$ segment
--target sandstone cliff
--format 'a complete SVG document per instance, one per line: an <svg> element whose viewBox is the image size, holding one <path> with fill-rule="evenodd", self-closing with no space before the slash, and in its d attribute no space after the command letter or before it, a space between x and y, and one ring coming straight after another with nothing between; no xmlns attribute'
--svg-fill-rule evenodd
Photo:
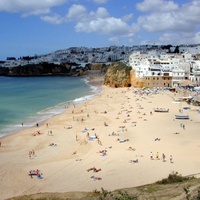
<svg viewBox="0 0 200 200"><path fill-rule="evenodd" d="M132 69L130 72L131 79L130 77L131 81L131 87L138 88L142 88L146 86L145 83L145 81L141 78L136 77L135 72L136 71Z"/></svg>
<svg viewBox="0 0 200 200"><path fill-rule="evenodd" d="M108 67L107 71L105 75L104 81L104 85L106 85L112 87L132 87L141 88L145 86L144 82L142 79L138 78L135 77L135 72L132 68L127 66L126 64L119 62L118 63L114 63Z"/></svg>

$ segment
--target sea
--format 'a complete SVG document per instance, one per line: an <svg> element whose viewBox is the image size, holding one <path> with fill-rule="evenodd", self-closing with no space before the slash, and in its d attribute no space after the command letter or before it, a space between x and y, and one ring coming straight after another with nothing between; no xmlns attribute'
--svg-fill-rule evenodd
<svg viewBox="0 0 200 200"><path fill-rule="evenodd" d="M55 115L62 113L67 107L86 101L94 97L97 93L101 92L101 89L97 87L88 84L88 79L81 77L59 76L26 77L8 77L0 76L0 137L6 136L14 133L25 127L30 127L34 126L38 123L41 123Z"/></svg>

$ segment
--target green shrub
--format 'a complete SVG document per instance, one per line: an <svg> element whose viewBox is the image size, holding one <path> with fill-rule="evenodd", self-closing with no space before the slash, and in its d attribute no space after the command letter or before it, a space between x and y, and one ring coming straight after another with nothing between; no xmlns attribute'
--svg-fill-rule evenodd
<svg viewBox="0 0 200 200"><path fill-rule="evenodd" d="M177 173L179 172L173 172L167 176L169 177L167 178L165 178L160 181L155 182L159 184L168 184L173 183L182 182L189 179L188 177L184 177L180 174Z"/></svg>
<svg viewBox="0 0 200 200"><path fill-rule="evenodd" d="M101 189L101 194L99 200L136 200L139 198L136 196L132 196L125 191L119 191L118 194L114 194L113 192L110 192L102 188Z"/></svg>
<svg viewBox="0 0 200 200"><path fill-rule="evenodd" d="M127 66L125 63L119 62L117 63L116 63L111 66L112 68L112 70L114 74L118 71L125 70L126 74L128 75L130 72L132 68L132 67Z"/></svg>

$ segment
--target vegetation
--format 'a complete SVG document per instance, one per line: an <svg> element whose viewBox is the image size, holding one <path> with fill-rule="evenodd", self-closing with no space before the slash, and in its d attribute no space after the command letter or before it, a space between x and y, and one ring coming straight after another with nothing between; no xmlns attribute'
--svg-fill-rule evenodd
<svg viewBox="0 0 200 200"><path fill-rule="evenodd" d="M113 64L109 66L109 68L112 72L114 74L118 73L117 72L117 71L121 71L124 70L126 74L126 76L129 75L132 68L132 67L127 66L126 64L121 62L116 62L118 63L113 63Z"/></svg>
<svg viewBox="0 0 200 200"><path fill-rule="evenodd" d="M189 179L189 177L184 177L180 174L177 173L179 172L171 172L173 173L169 174L168 178L165 178L160 181L157 181L158 184L169 184L181 182L185 181Z"/></svg>
<svg viewBox="0 0 200 200"><path fill-rule="evenodd" d="M194 196L193 199L198 200L200 200L200 188L199 186L197 193L198 194Z"/></svg>
<svg viewBox="0 0 200 200"><path fill-rule="evenodd" d="M118 191L116 195L114 192L110 192L101 188L101 192L100 195L99 200L136 200L138 199L137 196L134 196L127 193L129 192L125 191Z"/></svg>
<svg viewBox="0 0 200 200"><path fill-rule="evenodd" d="M15 197L8 200L148 200L156 200L160 199L164 200L168 200L176 198L180 200L200 200L200 179L195 178L189 179L179 182L174 182L171 184L164 184L156 183L142 186L133 188L129 188L113 191L111 192L101 188L101 191L95 190L91 192L77 192L57 193L41 193L29 195L25 195L20 197Z"/></svg>

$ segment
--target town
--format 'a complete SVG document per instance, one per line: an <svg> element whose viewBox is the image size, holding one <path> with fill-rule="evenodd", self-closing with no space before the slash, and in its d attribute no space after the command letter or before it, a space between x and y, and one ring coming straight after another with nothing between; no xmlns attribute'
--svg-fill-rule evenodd
<svg viewBox="0 0 200 200"><path fill-rule="evenodd" d="M120 61L131 67L135 70L135 75L140 78L145 79L146 83L148 87L156 87L160 86L165 87L175 87L185 83L187 85L191 83L195 84L195 86L200 86L200 44L195 45L182 45L178 46L166 45L150 45L130 46L132 47L124 46L112 46L99 48L77 47L72 47L60 50L55 51L55 52L43 55L25 56L19 58L11 57L7 57L7 61L0 61L0 67L12 67L30 65L30 64L35 65L42 63L52 63L58 65L66 63L75 63L80 67L85 67L89 63L93 64L96 63L103 64L107 64Z"/></svg>

